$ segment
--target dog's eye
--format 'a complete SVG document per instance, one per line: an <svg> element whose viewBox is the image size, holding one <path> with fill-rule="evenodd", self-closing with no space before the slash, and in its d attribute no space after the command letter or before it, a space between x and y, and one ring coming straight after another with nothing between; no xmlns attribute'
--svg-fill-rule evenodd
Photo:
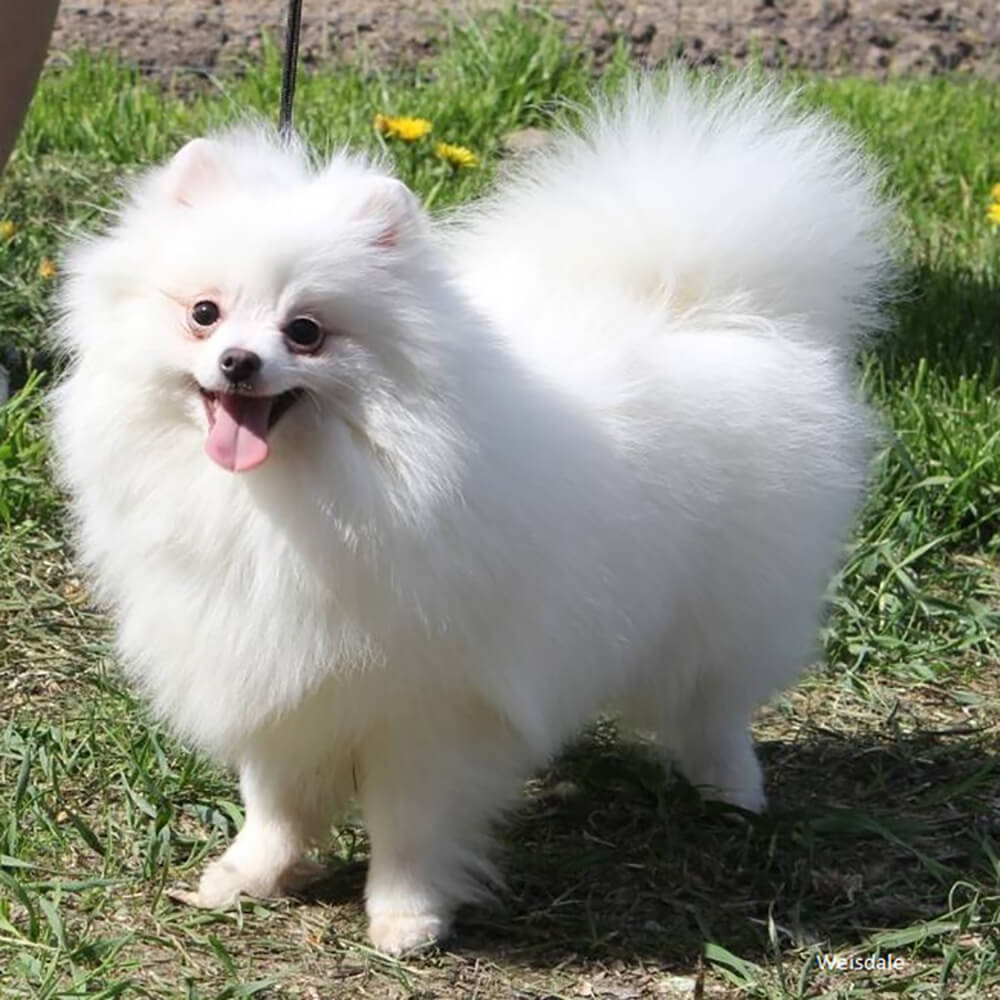
<svg viewBox="0 0 1000 1000"><path fill-rule="evenodd" d="M302 353L309 353L318 349L324 340L325 334L317 322L308 317L297 317L288 323L283 330L284 337L289 347L294 351Z"/></svg>
<svg viewBox="0 0 1000 1000"><path fill-rule="evenodd" d="M218 320L220 316L220 310L217 304L210 300L201 300L193 306L191 314L193 320L198 326L205 327L209 327L215 324Z"/></svg>

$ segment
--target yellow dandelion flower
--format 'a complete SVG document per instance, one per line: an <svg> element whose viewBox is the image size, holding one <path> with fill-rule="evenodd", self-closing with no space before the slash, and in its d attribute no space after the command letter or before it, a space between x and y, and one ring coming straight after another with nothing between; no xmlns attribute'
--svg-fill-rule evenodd
<svg viewBox="0 0 1000 1000"><path fill-rule="evenodd" d="M374 126L377 131L391 138L398 138L404 141L411 142L421 139L430 133L432 129L432 124L428 119L409 117L392 117L379 113L374 116Z"/></svg>
<svg viewBox="0 0 1000 1000"><path fill-rule="evenodd" d="M987 215L990 222L996 225L1000 226L1000 200L990 205Z"/></svg>
<svg viewBox="0 0 1000 1000"><path fill-rule="evenodd" d="M43 258L38 267L38 273L40 277L47 280L53 278L56 273L56 265L48 258Z"/></svg>
<svg viewBox="0 0 1000 1000"><path fill-rule="evenodd" d="M467 147L440 142L435 147L435 154L450 165L457 168L471 168L478 165L478 156Z"/></svg>
<svg viewBox="0 0 1000 1000"><path fill-rule="evenodd" d="M17 230L17 226L12 220L8 220L0 220L0 240L4 241L9 240L13 237Z"/></svg>
<svg viewBox="0 0 1000 1000"><path fill-rule="evenodd" d="M1000 183L993 186L991 193L994 200L1000 202Z"/></svg>

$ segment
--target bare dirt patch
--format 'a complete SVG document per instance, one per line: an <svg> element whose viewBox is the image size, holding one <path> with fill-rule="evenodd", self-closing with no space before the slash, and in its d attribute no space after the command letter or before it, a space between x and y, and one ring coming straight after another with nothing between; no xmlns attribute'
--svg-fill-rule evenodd
<svg viewBox="0 0 1000 1000"><path fill-rule="evenodd" d="M600 60L623 38L643 62L654 62L679 54L695 64L740 63L754 55L767 64L879 76L959 70L1000 78L1000 6L993 0L766 0L669 0L656 3L627 0L553 0L546 5L572 38L588 46ZM52 48L56 54L80 47L117 52L129 62L155 74L187 67L211 72L260 50L262 35L281 36L286 8L285 0L166 0L158 4L134 0L104 0L62 4ZM306 62L323 63L364 51L382 65L411 61L439 47L445 18L508 6L507 0L466 0L462 3L442 3L438 0L305 0L302 54Z"/></svg>

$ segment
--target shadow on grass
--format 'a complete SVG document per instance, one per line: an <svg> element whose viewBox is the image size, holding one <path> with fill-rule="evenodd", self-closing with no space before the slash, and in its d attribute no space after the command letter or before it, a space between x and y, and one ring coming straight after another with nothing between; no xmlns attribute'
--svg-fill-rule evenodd
<svg viewBox="0 0 1000 1000"><path fill-rule="evenodd" d="M709 940L751 961L763 961L774 952L767 925L772 918L780 949L820 944L833 949L850 948L881 928L906 928L947 911L952 884L992 881L983 842L990 823L998 825L988 797L1000 778L1000 756L970 734L925 734L889 739L814 731L801 740L765 742L759 745L772 807L768 815L749 821L736 811L701 802L693 789L670 779L648 746L618 738L612 725L601 724L530 785L527 799L501 831L506 889L495 906L463 909L447 951L547 967L576 961L655 960L659 965L690 971ZM318 889L316 897L331 903L358 901L366 867L357 862L342 868Z"/></svg>
<svg viewBox="0 0 1000 1000"><path fill-rule="evenodd" d="M506 831L508 893L500 913L469 912L459 926L459 946L536 956L547 964L581 954L600 959L649 958L690 969L708 939L745 958L758 959L773 951L767 928L770 913L782 948L826 941L839 948L860 942L875 929L908 926L946 911L953 882L989 879L989 860L980 840L994 811L986 802L1000 775L1000 758L982 746L930 734L892 741L819 732L802 741L764 743L759 747L773 809L768 816L748 822L722 807L702 804L692 789L670 781L647 748L620 740L601 729L565 756L534 788L531 800Z"/></svg>
<svg viewBox="0 0 1000 1000"><path fill-rule="evenodd" d="M875 352L883 359L887 377L894 378L922 360L942 377L996 377L1000 348L1000 325L996 322L1000 311L1000 284L962 269L941 270L925 265L910 270L904 277L901 299L892 318L893 328L880 338Z"/></svg>

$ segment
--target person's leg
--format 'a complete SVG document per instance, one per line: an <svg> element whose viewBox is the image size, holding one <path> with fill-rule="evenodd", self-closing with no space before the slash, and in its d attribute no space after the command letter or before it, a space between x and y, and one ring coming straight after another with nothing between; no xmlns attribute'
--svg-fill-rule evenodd
<svg viewBox="0 0 1000 1000"><path fill-rule="evenodd" d="M0 172L5 165L15 142L34 91L46 54L59 4L57 0L0 0Z"/></svg>

